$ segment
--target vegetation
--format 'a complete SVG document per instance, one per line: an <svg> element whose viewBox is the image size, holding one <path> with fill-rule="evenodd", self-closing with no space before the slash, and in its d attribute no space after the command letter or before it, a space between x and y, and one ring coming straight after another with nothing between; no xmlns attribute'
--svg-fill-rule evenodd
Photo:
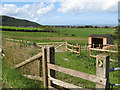
<svg viewBox="0 0 120 90"><path fill-rule="evenodd" d="M22 19L17 19L9 16L1 15L0 16L1 21L0 19L1 22L2 20L2 25L5 26L20 26L24 27L33 26L33 27L42 26L40 24L26 20Z"/></svg>
<svg viewBox="0 0 120 90"><path fill-rule="evenodd" d="M24 74L26 74L24 70L25 70L25 66L24 69L12 69L10 68L32 56L34 56L37 52L38 54L38 49L34 48L30 48L22 46L20 48L20 44L19 43L15 43L3 41L3 50L5 54L5 57L3 58L2 67L2 73L3 71L2 76L3 76L2 79L3 77L2 87L5 88L43 88L43 82L38 81L30 80L22 76ZM34 66L32 66L32 68L30 66L26 68L28 68L28 71L30 67L31 69L33 68L36 69L36 62ZM32 65L34 64L33 62Z"/></svg>
<svg viewBox="0 0 120 90"><path fill-rule="evenodd" d="M59 29L59 28L52 29L58 33L46 32L18 32L12 31L14 32L6 31L2 31L3 38L10 38L23 40L27 40L33 42L53 42L64 41L68 41L68 43L77 44L75 43L81 44L85 45L84 44L88 42L87 40L89 35L94 34L110 34L114 35L115 28L63 28ZM95 75L96 73L96 59L94 58L90 58L89 55L89 50L83 50L82 49L80 57L78 54L74 54L70 52L65 52L65 47L66 46L62 46L59 50L63 50L64 52L60 53L56 53L55 60L55 64L64 67L69 68L74 70L79 71L86 73ZM16 46L12 44L6 44L3 41L3 46L5 46L7 45L7 50L9 49L10 52L13 51L12 53L19 55L17 56L12 54L8 54L7 52L7 57L5 61L10 61L6 63L10 63L11 66L16 64L17 63L21 62L21 59L15 58L17 57L21 57L21 53L16 53L22 50L22 57L25 61L25 59L34 55L37 53L38 53L38 51L33 49L28 51L27 50L27 49ZM63 81L83 87L88 88L95 88L95 83L90 82L85 80L73 77L59 72L56 72L56 78L57 78ZM116 72L110 72L110 83L118 83L118 77L120 77L118 74L117 70ZM118 55L117 54L109 53L110 57L115 60L118 59ZM114 62L110 62L110 68L113 68L118 66L118 63ZM93 52L92 55L96 54L96 55L100 53L98 52ZM117 43L117 38L115 41L116 45ZM13 57L8 57L11 55ZM21 73L21 71L17 71L20 73ZM14 83L13 87L15 85ZM29 46L28 48L30 49ZM25 80L27 81L26 78ZM30 68L29 70L31 70ZM8 72L7 70L6 72ZM9 78L8 76L7 78ZM32 83L34 83L33 81ZM37 83L36 85L38 85ZM26 85L25 87L27 87ZM33 87L32 85L31 87ZM24 57L25 55L25 58Z"/></svg>

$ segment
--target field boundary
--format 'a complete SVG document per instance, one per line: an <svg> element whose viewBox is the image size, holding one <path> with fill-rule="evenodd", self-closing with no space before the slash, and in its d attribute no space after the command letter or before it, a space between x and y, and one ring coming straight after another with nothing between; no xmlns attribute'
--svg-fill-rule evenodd
<svg viewBox="0 0 120 90"><path fill-rule="evenodd" d="M25 75L22 75L30 79L37 80L41 80L39 81L43 80L44 84L45 89L46 88L50 88L52 86L53 88L52 83L63 87L66 88L80 88L84 89L83 88L72 84L67 83L57 79L55 79L55 71L58 71L72 76L84 79L90 81L95 82L97 86L96 87L96 88L100 88L99 84L103 87L105 88L109 86L107 86L108 78L109 76L105 74L98 73L95 75L93 75L89 74L74 70L70 69L55 65L55 51L54 47L49 46L47 47L43 47L42 50L42 54L41 52L34 56L14 66L13 68L19 68L33 61L42 57L42 63L43 77L40 77L28 75L23 74ZM103 60L106 60L104 61L103 61L105 65L103 68L105 69L102 69L96 69L96 72L101 72L105 71L103 72L108 73L110 72L105 72L110 70L105 70L110 68L109 67L108 65L107 67L107 63L109 60L105 58L109 57L105 55L102 55ZM98 68L98 64L99 65L97 62L96 67L97 68ZM99 54L97 58L101 57L100 56ZM98 60L100 59L96 59L96 63Z"/></svg>

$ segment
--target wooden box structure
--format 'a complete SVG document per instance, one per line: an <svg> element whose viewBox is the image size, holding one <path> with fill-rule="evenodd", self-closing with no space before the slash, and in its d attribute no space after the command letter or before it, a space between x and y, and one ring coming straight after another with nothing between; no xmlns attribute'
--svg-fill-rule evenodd
<svg viewBox="0 0 120 90"><path fill-rule="evenodd" d="M105 45L112 44L113 44L114 40L114 37L112 35L106 34L94 34L92 36L91 34L88 38L88 41L89 47L93 48L93 44L94 44L94 48L99 47L100 44L101 48Z"/></svg>

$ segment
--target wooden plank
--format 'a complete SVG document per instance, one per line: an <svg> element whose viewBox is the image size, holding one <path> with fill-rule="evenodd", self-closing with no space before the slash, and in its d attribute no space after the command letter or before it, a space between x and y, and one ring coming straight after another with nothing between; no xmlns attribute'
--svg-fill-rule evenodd
<svg viewBox="0 0 120 90"><path fill-rule="evenodd" d="M109 61L115 62L119 62L117 60L109 59ZM92 55L89 56L95 58L98 56Z"/></svg>
<svg viewBox="0 0 120 90"><path fill-rule="evenodd" d="M42 57L42 53L41 52L36 55L22 62L18 64L11 68L19 68L35 60L41 57Z"/></svg>
<svg viewBox="0 0 120 90"><path fill-rule="evenodd" d="M118 51L108 50L102 49L90 48L88 49L98 51L103 51L115 53L118 53Z"/></svg>
<svg viewBox="0 0 120 90"><path fill-rule="evenodd" d="M54 49L57 49L63 45L65 44L63 43L61 44Z"/></svg>
<svg viewBox="0 0 120 90"><path fill-rule="evenodd" d="M58 43L66 43L64 42L49 42L47 43L36 43L39 44L47 44Z"/></svg>
<svg viewBox="0 0 120 90"><path fill-rule="evenodd" d="M47 64L47 50L44 46L42 49L42 58L43 64L42 62L43 68L43 78L44 88L48 88L48 77L47 73L48 75Z"/></svg>
<svg viewBox="0 0 120 90"><path fill-rule="evenodd" d="M80 78L90 81L99 83L105 85L106 83L106 79L105 79L98 77L94 76L96 75L92 75L81 72L73 70L59 66L51 64L49 64L49 67L54 70L64 73L66 73L66 74Z"/></svg>
<svg viewBox="0 0 120 90"><path fill-rule="evenodd" d="M28 75L23 74L23 76L33 80L36 80L43 81L43 77L34 76Z"/></svg>
<svg viewBox="0 0 120 90"><path fill-rule="evenodd" d="M55 51L54 47L47 47L47 64L49 63L54 64L55 64ZM50 76L54 78L55 78L55 70L50 69L48 64L47 66L48 68L48 76ZM48 87L52 86L53 85L50 79L48 77Z"/></svg>
<svg viewBox="0 0 120 90"><path fill-rule="evenodd" d="M72 47L79 48L79 46L74 46L72 43L72 45L67 43L67 45Z"/></svg>
<svg viewBox="0 0 120 90"><path fill-rule="evenodd" d="M92 57L96 58L98 56L92 55L89 56Z"/></svg>
<svg viewBox="0 0 120 90"><path fill-rule="evenodd" d="M71 89L74 88L78 88L79 89L80 88L85 90L86 89L72 84L67 83L57 79L50 77L49 76L50 80L52 80L53 84L54 84L58 85L62 87Z"/></svg>
<svg viewBox="0 0 120 90"><path fill-rule="evenodd" d="M79 53L78 51L75 51L71 49L67 48L67 50L80 54Z"/></svg>
<svg viewBox="0 0 120 90"><path fill-rule="evenodd" d="M67 45L72 47L72 45L67 43Z"/></svg>

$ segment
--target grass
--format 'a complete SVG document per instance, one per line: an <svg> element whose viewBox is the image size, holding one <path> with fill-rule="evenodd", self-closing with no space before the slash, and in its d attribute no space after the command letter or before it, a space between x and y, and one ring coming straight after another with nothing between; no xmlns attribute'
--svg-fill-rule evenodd
<svg viewBox="0 0 120 90"><path fill-rule="evenodd" d="M3 84L2 82L3 88L43 88L43 82L38 81L30 80L22 76L22 74L27 74L28 70L30 75L34 75L37 76L39 72L37 70L38 67L37 66L38 62L35 62L35 61L30 64L28 64L20 69L12 69L10 68L21 62L35 55L39 52L38 49L34 48L25 47L25 46L20 47L18 43L15 43L3 41L3 50L5 54L5 56L2 63L2 70L3 74L2 72ZM33 73L38 72L35 74Z"/></svg>
<svg viewBox="0 0 120 90"><path fill-rule="evenodd" d="M52 42L65 41L69 41L67 42L75 45L76 43L80 44L84 44L88 42L87 40L89 35L94 34L114 34L115 29L109 28L106 29L102 28L95 28L97 29L91 28L70 28L65 28L61 29L55 29L53 30L58 31L61 33L41 32L17 32L11 31L13 32L7 31L2 31L3 38L10 38L17 39L26 40L34 42ZM89 51L81 50L81 56L77 55L79 54L74 54L70 52L56 53L55 60L56 65L63 66L61 67L69 68L74 70L79 71L90 74L96 75L96 62L95 58L90 58L89 55ZM12 59L11 57L7 57L10 62L14 64L16 64L16 60L15 62L16 59L18 64L19 62L23 61L21 59L17 59L16 57L23 57L25 60L28 57L30 57L36 53L38 51L33 52L34 50L35 49L27 51L27 49L23 48L14 48L18 46L16 46L8 44L9 48L6 49L10 51L12 50L14 53ZM64 74L59 72L56 72L56 78L69 83L77 85L82 87L89 88L95 88L95 83L81 79L73 77L69 75ZM110 83L118 83L118 77L120 77L118 74L117 70L116 72L110 72ZM110 57L113 59L117 60L118 56L117 54L109 53ZM110 68L113 68L118 66L118 63L112 62L110 62ZM61 50L65 49L65 46L64 46L60 48ZM99 54L98 52L94 52L91 54L95 55L93 54ZM23 52L22 56L21 55L21 53L17 53L17 52L21 52L19 51ZM115 40L116 45L117 44L117 40ZM17 54L19 56L15 56L16 52ZM76 36L72 36L73 33ZM24 56L28 56L25 58L24 57ZM30 70L29 67L28 70ZM4 42L4 44L3 47L5 44ZM20 60L22 61L19 61Z"/></svg>
<svg viewBox="0 0 120 90"><path fill-rule="evenodd" d="M65 28L61 29L56 29L54 30L60 32L60 36L64 36L71 37L73 33L76 37L80 37L82 40L82 38L87 39L87 37L93 34L113 34L116 29L114 28ZM65 35L66 34L68 35Z"/></svg>
<svg viewBox="0 0 120 90"><path fill-rule="evenodd" d="M55 61L56 65L57 65L67 68L74 70L79 71L90 74L95 75L96 75L96 59L94 58L90 58L88 53L90 52L88 51L83 50L81 51L82 53L80 57L78 54L74 54L70 52L56 53ZM59 72L56 72L56 78L57 78L63 81L73 84L84 87L85 88L95 88L95 86L96 84L92 82L85 80L73 77L69 75L64 74ZM120 77L120 75L118 75L118 71L114 71L116 72L110 72L110 83L118 83L118 77ZM110 62L110 68L113 68L118 66L118 64L114 62ZM119 87L114 87L117 88Z"/></svg>
<svg viewBox="0 0 120 90"><path fill-rule="evenodd" d="M69 42L74 44L75 43L80 43L84 41L81 39L86 39L85 42L85 43L89 42L87 40L89 35L96 34L111 34L113 35L115 30L117 29L113 28L105 28L107 29L101 28L64 28L62 29L55 29L53 30L61 33L44 32L19 32L11 31L13 32L9 31L2 31L2 35L3 37L12 38L25 40L37 42L52 42L61 41L59 42L64 41L69 41ZM72 36L73 33L76 36ZM116 39L115 42L116 43L117 43Z"/></svg>
<svg viewBox="0 0 120 90"><path fill-rule="evenodd" d="M18 71L20 70L14 69L9 68L11 67L6 66L5 59L3 62L2 70L3 74L2 72L3 76L2 74L3 78L2 76L3 79L2 84L2 88L43 88L43 84L42 86L43 83L42 82L30 80L22 76L22 72Z"/></svg>

